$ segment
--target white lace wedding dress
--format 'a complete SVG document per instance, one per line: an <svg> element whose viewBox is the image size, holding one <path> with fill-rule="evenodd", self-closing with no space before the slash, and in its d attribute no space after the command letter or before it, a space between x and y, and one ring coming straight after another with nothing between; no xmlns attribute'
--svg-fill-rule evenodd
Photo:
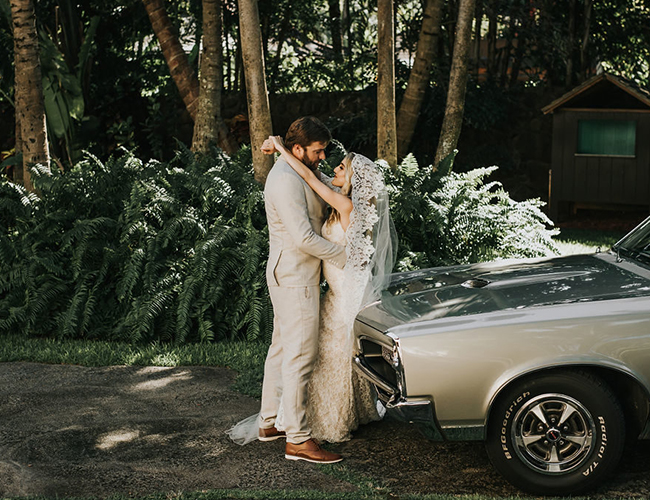
<svg viewBox="0 0 650 500"><path fill-rule="evenodd" d="M373 390L368 381L359 377L352 367L352 341L349 327L346 323L344 291L346 285L343 271L332 264L323 261L323 272L330 289L322 296L320 308L319 353L308 387L307 418L312 431L312 437L322 441L339 442L351 439L351 431L357 429L359 425L380 419ZM323 226L322 234L325 239L342 245L346 245L346 235L339 222L328 222Z"/></svg>

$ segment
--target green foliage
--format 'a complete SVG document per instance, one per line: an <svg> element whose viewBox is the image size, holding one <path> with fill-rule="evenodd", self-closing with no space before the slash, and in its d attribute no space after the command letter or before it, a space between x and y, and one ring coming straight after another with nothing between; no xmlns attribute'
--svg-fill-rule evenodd
<svg viewBox="0 0 650 500"><path fill-rule="evenodd" d="M90 154L67 173L38 166L31 171L41 198L5 180L0 185L0 333L135 342L163 341L178 344L226 339L268 340L272 329L272 309L265 280L268 239L261 188L253 179L249 148L232 159L217 150L200 157L182 148L168 164L152 160L145 163L124 149L104 163ZM477 169L462 174L451 172L455 153L442 161L437 170L419 168L413 156L408 156L395 172L386 171L392 212L399 238L400 258L398 270L515 257L534 257L555 252L550 225L537 200L514 202L497 182L483 183L496 167ZM330 169L345 154L343 147L335 142Z"/></svg>
<svg viewBox="0 0 650 500"><path fill-rule="evenodd" d="M558 253L552 237L557 231L545 229L553 224L540 209L543 204L540 200L513 201L498 182L484 183L485 178L499 167L479 168L466 173L451 172L455 152L442 161L436 172L430 168L420 169L412 155L407 156L395 172L389 173L388 184L391 200L391 211L399 237L398 270L484 261L506 258L538 257Z"/></svg>
<svg viewBox="0 0 650 500"><path fill-rule="evenodd" d="M136 342L158 340L177 343L244 337L251 340L269 337L273 315L267 291L264 270L268 244L260 189L252 177L250 150L232 159L215 150L212 155L198 157L183 148L167 165L156 161L145 163L126 151L109 159L105 164L91 155L66 173L39 167L33 170L33 179L41 194L39 199L3 179L0 189L2 207L0 253L5 271L0 274L0 332L67 338L98 338Z"/></svg>

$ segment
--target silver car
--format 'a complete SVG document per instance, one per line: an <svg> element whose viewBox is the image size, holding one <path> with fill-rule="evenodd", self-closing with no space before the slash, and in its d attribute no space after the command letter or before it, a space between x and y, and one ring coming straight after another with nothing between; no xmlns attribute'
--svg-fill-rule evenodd
<svg viewBox="0 0 650 500"><path fill-rule="evenodd" d="M380 399L397 418L419 424L430 438L440 440L485 440L490 461L505 478L520 489L536 494L567 495L593 488L617 466L627 439L650 437L650 217L607 252L545 259L507 261L427 269L394 275L381 300L360 311L355 324L355 367L375 385Z"/></svg>

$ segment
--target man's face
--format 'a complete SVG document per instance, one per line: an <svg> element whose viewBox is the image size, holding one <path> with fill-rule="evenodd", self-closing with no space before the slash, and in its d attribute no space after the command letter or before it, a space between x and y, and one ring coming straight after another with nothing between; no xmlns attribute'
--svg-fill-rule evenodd
<svg viewBox="0 0 650 500"><path fill-rule="evenodd" d="M306 166L312 170L317 169L320 161L326 159L325 149L329 143L325 142L319 142L317 141L312 143L305 148L303 148L297 145L299 149L299 153L296 157L303 162ZM302 156L300 156L300 151L302 152Z"/></svg>

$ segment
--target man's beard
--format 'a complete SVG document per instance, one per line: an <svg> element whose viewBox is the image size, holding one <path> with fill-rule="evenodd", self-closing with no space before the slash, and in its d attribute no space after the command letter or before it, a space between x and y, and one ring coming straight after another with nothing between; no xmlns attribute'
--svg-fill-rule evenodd
<svg viewBox="0 0 650 500"><path fill-rule="evenodd" d="M311 162L307 155L305 151L302 158L300 158L300 161L304 164L311 170L313 171L317 169L320 163L320 159L318 159L314 162Z"/></svg>

